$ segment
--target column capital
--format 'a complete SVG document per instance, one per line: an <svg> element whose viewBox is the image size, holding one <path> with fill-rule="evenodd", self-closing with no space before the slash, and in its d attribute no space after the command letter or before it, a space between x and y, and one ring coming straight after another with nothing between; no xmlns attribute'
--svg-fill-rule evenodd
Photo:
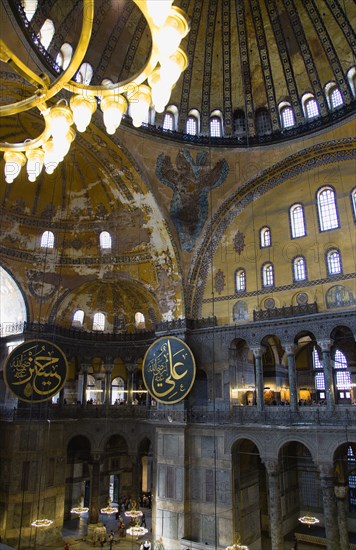
<svg viewBox="0 0 356 550"><path fill-rule="evenodd" d="M92 461L88 463L90 464L88 465L96 463L100 463L101 459L101 453L97 452L92 452L90 456L91 460Z"/></svg>
<svg viewBox="0 0 356 550"><path fill-rule="evenodd" d="M298 348L298 346L293 343L284 343L286 344L282 344L282 346L284 349L286 354L289 355L294 355L296 351Z"/></svg>
<svg viewBox="0 0 356 550"><path fill-rule="evenodd" d="M325 351L329 351L333 344L333 340L331 339L323 339L317 342L323 352Z"/></svg>
<svg viewBox="0 0 356 550"><path fill-rule="evenodd" d="M90 366L88 363L85 363L81 365L81 373L83 374L87 374L89 370Z"/></svg>
<svg viewBox="0 0 356 550"><path fill-rule="evenodd" d="M250 349L254 355L255 358L261 358L263 354L265 351L265 347L263 346L251 346Z"/></svg>
<svg viewBox="0 0 356 550"><path fill-rule="evenodd" d="M264 465L265 465L268 475L275 475L279 474L280 470L280 466L278 460L274 459L265 459L267 460L263 460Z"/></svg>
<svg viewBox="0 0 356 550"><path fill-rule="evenodd" d="M334 478L335 476L334 467L333 463L318 463L317 466L321 478Z"/></svg>
<svg viewBox="0 0 356 550"><path fill-rule="evenodd" d="M104 369L106 374L110 374L112 372L113 368L113 364L111 364L105 363L104 365Z"/></svg>

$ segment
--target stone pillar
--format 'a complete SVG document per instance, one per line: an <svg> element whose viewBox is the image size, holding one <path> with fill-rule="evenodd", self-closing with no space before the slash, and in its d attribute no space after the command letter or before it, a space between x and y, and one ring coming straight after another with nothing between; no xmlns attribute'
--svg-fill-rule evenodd
<svg viewBox="0 0 356 550"><path fill-rule="evenodd" d="M268 476L269 500L270 532L271 540L271 546L273 550L283 550L284 546L282 526L282 514L281 501L279 477L280 473L279 466L277 461L264 461Z"/></svg>
<svg viewBox="0 0 356 550"><path fill-rule="evenodd" d="M287 352L288 364L288 373L290 396L290 409L292 412L296 412L298 407L298 399L297 382L295 360L295 354L296 346L293 344L286 344L284 347L286 354Z"/></svg>
<svg viewBox="0 0 356 550"><path fill-rule="evenodd" d="M85 364L83 365L82 366L83 379L82 398L82 407L85 408L87 403L87 398L86 393L88 381L88 375L89 365Z"/></svg>
<svg viewBox="0 0 356 550"><path fill-rule="evenodd" d="M335 485L335 494L337 501L337 514L339 530L340 538L340 549L349 549L348 521L347 523L347 502L348 488L346 484L340 485Z"/></svg>
<svg viewBox="0 0 356 550"><path fill-rule="evenodd" d="M320 479L322 494L324 518L325 533L327 544L327 550L344 550L344 547L340 547L340 540L338 524L337 506L336 501L334 485L334 470L332 464L324 464L319 465Z"/></svg>
<svg viewBox="0 0 356 550"><path fill-rule="evenodd" d="M104 365L105 375L105 389L104 402L107 407L108 407L111 402L111 374L113 369L113 365L111 364L106 364Z"/></svg>
<svg viewBox="0 0 356 550"><path fill-rule="evenodd" d="M263 347L252 347L251 349L254 355L255 359L256 384L256 397L257 409L261 412L264 408L264 385L262 363L262 356L264 349Z"/></svg>
<svg viewBox="0 0 356 550"><path fill-rule="evenodd" d="M332 365L330 359L330 348L332 344L332 340L323 340L318 342L322 350L323 364L325 383L326 394L327 410L331 412L334 410L335 404L335 400L334 383L333 378Z"/></svg>
<svg viewBox="0 0 356 550"><path fill-rule="evenodd" d="M96 454L92 456L92 461L89 465L90 477L90 493L89 516L89 523L94 524L98 523L100 509L99 511L100 482L100 454Z"/></svg>
<svg viewBox="0 0 356 550"><path fill-rule="evenodd" d="M139 498L141 491L142 477L141 466L136 455L131 455L132 475L132 498L137 501L137 506L139 509Z"/></svg>
<svg viewBox="0 0 356 550"><path fill-rule="evenodd" d="M133 385L133 377L137 364L136 360L133 360L126 362L126 367L128 375L127 380L127 402L128 404L132 404L133 398L133 394L132 392L134 388Z"/></svg>

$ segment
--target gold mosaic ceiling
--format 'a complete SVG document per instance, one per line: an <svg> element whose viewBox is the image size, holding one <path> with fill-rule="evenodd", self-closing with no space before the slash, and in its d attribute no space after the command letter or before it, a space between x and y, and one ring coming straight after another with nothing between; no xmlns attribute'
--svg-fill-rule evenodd
<svg viewBox="0 0 356 550"><path fill-rule="evenodd" d="M210 114L215 110L221 110L224 123L224 136L228 138L234 135L235 119L238 112L243 113L248 138L252 146L256 133L255 116L257 109L265 108L269 112L272 132L276 139L286 139L280 127L278 105L285 101L290 102L295 115L297 132L310 131L350 114L350 105L355 100L346 74L355 64L355 30L356 12L353 1L310 0L175 0L174 5L181 7L189 16L191 31L182 43L189 56L189 66L173 90L170 102L179 109L179 131L183 132L188 114L194 108L200 113L200 129L203 136L208 134ZM151 42L149 31L143 16L132 0L96 0L94 25L90 46L84 61L92 65L94 74L91 84L100 84L104 78L120 81L134 75L144 64L148 56ZM83 14L81 1L48 0L41 2L26 32L38 32L46 17L54 21L56 32L48 50L47 65L49 69L63 42L69 42L75 48L80 31ZM304 93L312 93L317 100L321 117L316 125L307 125L303 113L301 98ZM335 81L342 94L344 107L331 114L325 96L325 85ZM162 123L162 115L157 115L155 123L157 127ZM9 0L15 13L18 1Z"/></svg>

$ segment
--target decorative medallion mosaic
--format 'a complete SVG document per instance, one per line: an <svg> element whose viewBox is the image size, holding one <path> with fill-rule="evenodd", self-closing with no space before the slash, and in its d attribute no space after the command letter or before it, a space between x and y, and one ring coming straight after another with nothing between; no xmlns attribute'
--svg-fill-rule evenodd
<svg viewBox="0 0 356 550"><path fill-rule="evenodd" d="M215 275L214 286L215 291L219 294L224 290L225 284L225 276L223 272L219 269Z"/></svg>

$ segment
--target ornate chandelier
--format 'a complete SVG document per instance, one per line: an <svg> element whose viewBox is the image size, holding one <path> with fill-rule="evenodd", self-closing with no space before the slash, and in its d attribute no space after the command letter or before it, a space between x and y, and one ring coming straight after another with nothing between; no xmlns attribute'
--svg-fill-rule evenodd
<svg viewBox="0 0 356 550"><path fill-rule="evenodd" d="M312 525L318 524L319 523L319 519L313 516L312 516L308 511L306 515L299 518L298 517L298 521L302 523L308 525L309 528Z"/></svg>
<svg viewBox="0 0 356 550"><path fill-rule="evenodd" d="M244 545L241 544L241 539L239 534L237 534L236 537L236 541L233 545L226 547L226 549L224 550L249 550L248 546Z"/></svg>
<svg viewBox="0 0 356 550"><path fill-rule="evenodd" d="M133 77L125 81L98 86L85 85L72 80L83 60L88 49L92 30L94 14L94 0L83 0L83 17L81 33L77 47L68 66L52 83L47 75L38 75L27 67L1 39L0 42L0 60L11 65L30 83L36 87L34 94L26 99L0 107L0 116L16 115L33 108L38 108L44 118L45 129L37 138L14 144L0 143L0 151L4 151L5 169L5 180L11 184L19 174L25 163L30 182L34 182L41 172L44 165L46 173L51 174L67 154L76 135L74 128L79 132L84 132L90 123L93 114L100 105L107 134L114 134L129 106L133 125L138 128L146 118L151 105L159 113L163 112L170 98L171 90L188 64L187 55L180 46L181 41L189 31L189 25L185 13L173 4L173 0L133 0L144 15L151 33L152 47L147 63L141 71ZM73 94L69 101L62 99L52 106L50 102L63 89Z"/></svg>
<svg viewBox="0 0 356 550"><path fill-rule="evenodd" d="M118 512L118 508L116 506L112 506L112 502L110 498L109 496L107 507L101 508L101 514L103 514L110 515L115 514Z"/></svg>
<svg viewBox="0 0 356 550"><path fill-rule="evenodd" d="M45 527L49 527L53 522L54 521L46 518L43 519L38 519L32 522L31 525L37 528Z"/></svg>

